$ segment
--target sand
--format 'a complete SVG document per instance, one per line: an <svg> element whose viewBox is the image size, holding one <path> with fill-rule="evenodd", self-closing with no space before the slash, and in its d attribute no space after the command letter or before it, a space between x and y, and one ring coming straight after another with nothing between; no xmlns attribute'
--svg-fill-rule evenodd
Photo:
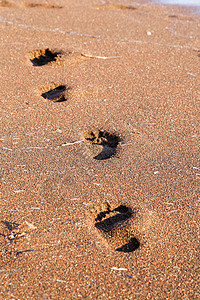
<svg viewBox="0 0 200 300"><path fill-rule="evenodd" d="M1 149L0 190L0 299L193 299L199 299L199 180L200 176L199 151L199 68L200 59L199 36L200 15L187 8L160 5L142 1L100 1L96 0L22 1L9 1L0 2L1 70L0 107L1 111L0 144Z"/></svg>

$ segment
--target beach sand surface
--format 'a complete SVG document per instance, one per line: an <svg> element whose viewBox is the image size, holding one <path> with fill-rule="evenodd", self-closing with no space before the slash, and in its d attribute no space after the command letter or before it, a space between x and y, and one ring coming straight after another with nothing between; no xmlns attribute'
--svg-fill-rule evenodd
<svg viewBox="0 0 200 300"><path fill-rule="evenodd" d="M1 70L0 103L1 116L0 139L1 158L0 163L0 299L188 299L199 300L199 181L200 177L199 134L199 77L200 55L199 33L200 15L185 7L159 5L143 1L100 1L96 0L76 1L0 1L0 66Z"/></svg>

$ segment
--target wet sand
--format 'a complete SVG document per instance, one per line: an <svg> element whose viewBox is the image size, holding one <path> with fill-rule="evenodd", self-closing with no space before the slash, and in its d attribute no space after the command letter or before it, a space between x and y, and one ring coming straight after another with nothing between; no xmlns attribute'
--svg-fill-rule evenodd
<svg viewBox="0 0 200 300"><path fill-rule="evenodd" d="M106 2L94 0L80 1L27 1L3 1L0 5L1 82L0 97L1 120L0 219L0 272L0 299L199 299L199 181L200 175L199 152L199 66L200 62L199 31L200 16L186 8L158 5L142 1Z"/></svg>

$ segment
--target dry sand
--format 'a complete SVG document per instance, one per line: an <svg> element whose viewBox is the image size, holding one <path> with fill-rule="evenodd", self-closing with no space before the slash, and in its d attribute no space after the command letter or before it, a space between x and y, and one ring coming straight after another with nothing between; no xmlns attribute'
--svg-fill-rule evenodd
<svg viewBox="0 0 200 300"><path fill-rule="evenodd" d="M199 72L200 56L199 33L200 16L185 8L151 4L145 1L125 1L71 0L47 1L39 0L22 2L9 0L0 2L1 85L0 92L1 126L0 213L0 240L1 244L0 299L199 299L199 203L200 199L199 190L200 167L199 160Z"/></svg>

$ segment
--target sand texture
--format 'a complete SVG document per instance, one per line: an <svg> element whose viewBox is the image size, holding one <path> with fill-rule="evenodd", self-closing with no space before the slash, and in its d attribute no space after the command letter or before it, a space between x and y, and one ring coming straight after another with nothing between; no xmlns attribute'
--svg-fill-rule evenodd
<svg viewBox="0 0 200 300"><path fill-rule="evenodd" d="M146 1L50 0L0 1L0 68L1 72L0 95L0 252L0 299L115 299L119 300L144 299L188 299L195 300L200 299L199 241L200 161L199 133L200 41L200 16L190 9L153 4Z"/></svg>

